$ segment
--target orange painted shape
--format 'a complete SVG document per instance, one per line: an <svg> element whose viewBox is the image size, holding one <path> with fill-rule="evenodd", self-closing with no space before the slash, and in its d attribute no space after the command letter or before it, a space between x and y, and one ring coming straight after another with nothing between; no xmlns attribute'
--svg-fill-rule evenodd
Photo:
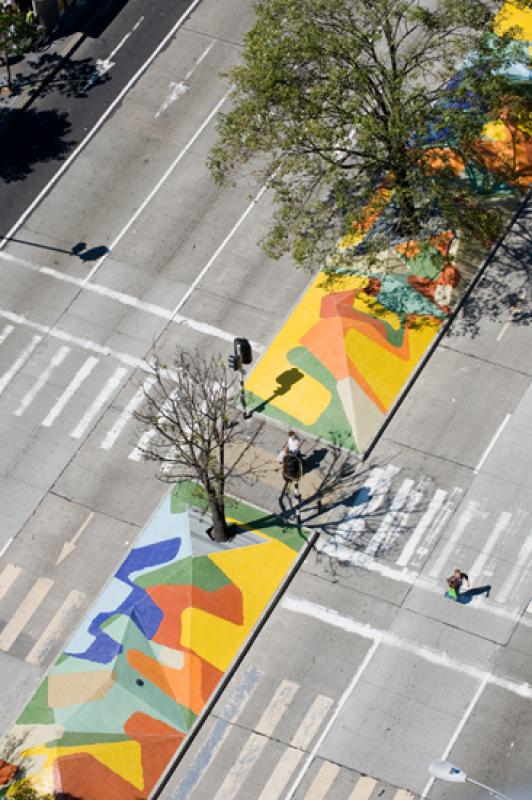
<svg viewBox="0 0 532 800"><path fill-rule="evenodd" d="M145 789L150 790L158 780L185 737L185 734L163 722L141 712L134 712L124 725L125 733L140 744Z"/></svg>

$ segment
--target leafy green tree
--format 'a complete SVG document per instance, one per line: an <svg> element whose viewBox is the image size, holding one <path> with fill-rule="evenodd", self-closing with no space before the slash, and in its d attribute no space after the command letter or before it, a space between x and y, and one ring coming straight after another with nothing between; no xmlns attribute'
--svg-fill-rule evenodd
<svg viewBox="0 0 532 800"><path fill-rule="evenodd" d="M26 14L15 5L11 5L5 6L0 3L0 49L6 68L7 85L10 91L12 88L12 80L10 62L10 57L22 53L29 45L33 31L33 25L28 22Z"/></svg>
<svg viewBox="0 0 532 800"><path fill-rule="evenodd" d="M249 163L272 190L275 209L272 226L262 244L272 258L290 252L297 265L322 266L343 232L358 226L360 230L386 209L372 246L375 252L385 247L393 237L424 237L438 229L450 229L485 245L497 235L502 224L500 208L493 203L493 184L506 184L516 177L513 163L498 163L496 179L486 168L486 155L477 145L485 123L498 119L504 106L511 106L513 120L530 114L530 98L504 72L512 62L529 62L527 48L513 38L519 32L512 27L501 36L494 33L501 0L265 0L256 4L256 24L246 36L241 64L228 73L233 86L231 109L219 118L219 138L208 160L216 181L231 179L237 165ZM514 0L517 6L531 8L532 0ZM464 170L475 181L463 179Z"/></svg>
<svg viewBox="0 0 532 800"><path fill-rule="evenodd" d="M29 779L25 778L17 783L10 789L9 796L10 800L54 800L53 795L48 793L44 794L40 793L33 785Z"/></svg>

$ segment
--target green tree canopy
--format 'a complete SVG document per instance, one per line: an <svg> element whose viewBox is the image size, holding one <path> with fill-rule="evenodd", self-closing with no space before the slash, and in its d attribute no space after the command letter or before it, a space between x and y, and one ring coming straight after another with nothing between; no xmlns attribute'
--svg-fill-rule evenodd
<svg viewBox="0 0 532 800"><path fill-rule="evenodd" d="M495 35L495 22L500 0L265 0L256 5L257 22L245 38L242 63L228 74L233 86L231 110L220 117L218 142L210 153L209 166L220 183L230 177L236 165L249 162L272 188L275 208L272 226L262 245L273 258L289 251L298 265L321 266L351 222L363 221L369 207L386 206L389 223L374 240L374 247L382 248L392 236L419 236L438 228L451 229L485 244L498 234L501 220L490 191L494 178L484 171L484 153L477 145L485 122L498 119L503 107L511 107L513 120L530 112L525 90L506 74L511 63L528 61L527 48L513 38L519 32L512 28L502 35ZM496 181L512 182L516 165L500 163ZM476 183L457 176L457 161L475 173ZM514 0L521 7L531 7L532 0Z"/></svg>

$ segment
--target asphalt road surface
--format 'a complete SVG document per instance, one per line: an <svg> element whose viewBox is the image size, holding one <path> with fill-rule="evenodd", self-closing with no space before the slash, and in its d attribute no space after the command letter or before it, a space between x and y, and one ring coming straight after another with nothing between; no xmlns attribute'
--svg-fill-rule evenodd
<svg viewBox="0 0 532 800"><path fill-rule="evenodd" d="M234 335L249 336L259 351L266 346L309 281L286 261L271 263L256 246L269 220L269 202L250 174L241 174L236 186L221 190L213 184L204 163L215 136L216 113L226 106L227 83L220 75L238 61L243 34L253 21L250 2L203 0L123 95L118 94L182 14L177 5L161 19L156 4L127 3L100 39L85 43L74 56L107 59L128 32L106 82L94 84L85 98L45 97L31 112L67 112L73 144L61 156L66 168L27 215L28 200L5 200L11 239L0 252L0 508L0 673L3 683L2 728L9 726L166 491L154 478L154 468L138 459L134 411L152 347L169 356L176 344L229 353ZM528 283L529 252L528 210L465 311L399 411L365 468L368 529L351 530L348 507L338 509L337 530L310 556L164 792L164 797L274 800L279 797L373 800L384 795L402 800L406 791L431 797L476 797L475 789L428 783L427 760L448 754L475 777L507 791L529 778L531 636L529 551L532 503L528 435L532 424L530 396L530 334L526 314L516 313L515 297ZM474 583L492 583L492 595L461 606L442 597L444 577L456 564L469 572ZM26 180L3 185L16 198L27 180L33 198L50 182L59 161L36 162ZM266 486L262 506L276 499Z"/></svg>

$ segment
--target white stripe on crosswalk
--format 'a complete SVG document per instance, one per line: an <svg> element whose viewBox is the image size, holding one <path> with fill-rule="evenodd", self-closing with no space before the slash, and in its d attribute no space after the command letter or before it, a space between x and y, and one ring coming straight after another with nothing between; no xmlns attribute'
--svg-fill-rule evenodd
<svg viewBox="0 0 532 800"><path fill-rule="evenodd" d="M329 710L333 702L331 698L321 694L316 697L291 741L291 746L303 750L307 749L318 730Z"/></svg>
<svg viewBox="0 0 532 800"><path fill-rule="evenodd" d="M40 342L42 341L42 337L38 335L34 335L29 345L20 355L11 366L3 375L0 379L0 394L2 394L4 390L22 368Z"/></svg>
<svg viewBox="0 0 532 800"><path fill-rule="evenodd" d="M386 513L379 526L376 532L372 537L366 548L365 552L369 555L373 556L378 554L380 550L385 550L388 543L392 541L394 532L400 523L399 513L406 504L415 482L410 479L406 479L402 483L397 492L392 499L390 506L390 510ZM421 494L418 498L421 499Z"/></svg>
<svg viewBox="0 0 532 800"><path fill-rule="evenodd" d="M144 456L143 453L143 449L147 448L150 441L156 434L156 428L151 428L142 434L135 448L131 452L128 457L130 460L139 461L143 460ZM164 419L163 415L171 410L173 402L179 389L175 389L161 407L161 413L158 420Z"/></svg>
<svg viewBox="0 0 532 800"><path fill-rule="evenodd" d="M406 566L413 554L416 548L421 541L427 530L434 521L442 506L447 495L445 490L437 489L431 499L427 509L416 526L412 534L407 541L401 553L396 562L397 566Z"/></svg>
<svg viewBox="0 0 532 800"><path fill-rule="evenodd" d="M435 578L439 576L442 570L449 566L449 560L453 554L457 543L468 526L474 519L485 515L480 510L479 503L475 501L469 501L458 519L454 528L449 538L443 547L429 572L430 576Z"/></svg>
<svg viewBox="0 0 532 800"><path fill-rule="evenodd" d="M399 472L399 468L389 465L384 469L377 467L372 468L367 478L356 494L352 505L337 526L336 532L337 536L352 542L360 536L366 529L366 520L380 508L395 476ZM363 492L368 493L368 499L361 503L356 501Z"/></svg>
<svg viewBox="0 0 532 800"><path fill-rule="evenodd" d="M71 617L79 608L82 604L86 595L80 591L72 590L67 597L31 650L26 657L25 661L38 666L44 659L65 627Z"/></svg>
<svg viewBox="0 0 532 800"><path fill-rule="evenodd" d="M124 428L144 399L146 394L155 382L155 377L149 377L129 402L124 409L113 426L107 433L100 447L107 450L112 447Z"/></svg>
<svg viewBox="0 0 532 800"><path fill-rule="evenodd" d="M278 800L298 765L304 754L303 751L291 748L287 748L276 765L274 770L260 794L257 800Z"/></svg>
<svg viewBox="0 0 532 800"><path fill-rule="evenodd" d="M84 363L41 423L41 426L50 427L61 413L69 401L73 396L77 390L99 362L99 359L91 355Z"/></svg>
<svg viewBox="0 0 532 800"><path fill-rule="evenodd" d="M7 593L16 580L18 576L22 571L20 567L8 563L0 575L0 599L2 599Z"/></svg>
<svg viewBox="0 0 532 800"><path fill-rule="evenodd" d="M512 514L508 512L502 512L499 516L493 530L487 540L481 552L475 560L469 571L470 581L475 582L481 575L485 565L502 533L507 529L512 519Z"/></svg>
<svg viewBox="0 0 532 800"><path fill-rule="evenodd" d="M72 438L77 439L81 438L92 421L102 407L113 395L122 382L128 371L125 367L118 367L108 380L101 391L100 391L70 435Z"/></svg>
<svg viewBox="0 0 532 800"><path fill-rule="evenodd" d="M41 374L35 383L22 399L20 404L15 413L16 416L21 416L33 401L38 394L49 379L53 372L64 360L70 352L70 348L66 346L62 346L55 354L46 368Z"/></svg>
<svg viewBox="0 0 532 800"><path fill-rule="evenodd" d="M255 728L256 731L266 736L271 736L299 688L297 684L287 680L283 680L277 689L272 699L260 719Z"/></svg>
<svg viewBox="0 0 532 800"><path fill-rule="evenodd" d="M328 792L332 786L339 772L340 768L338 765L325 761L321 766L310 787L304 797L304 800L324 800L327 796Z"/></svg>
<svg viewBox="0 0 532 800"><path fill-rule="evenodd" d="M508 598L512 589L517 588L523 581L523 579L530 573L526 572L522 575L519 574L527 569L532 555L532 534L529 534L521 548L517 557L515 564L497 594L496 598L497 602L504 603Z"/></svg>
<svg viewBox="0 0 532 800"><path fill-rule="evenodd" d="M393 800L414 800L414 795L410 792L404 789L398 789L394 795Z"/></svg>
<svg viewBox="0 0 532 800"><path fill-rule="evenodd" d="M2 330L0 334L0 344L2 344L12 332L14 330L14 326L7 324L6 324Z"/></svg>
<svg viewBox="0 0 532 800"><path fill-rule="evenodd" d="M0 635L0 650L7 652L22 631L54 584L53 580L41 577L37 580L21 603L13 616L5 626Z"/></svg>
<svg viewBox="0 0 532 800"><path fill-rule="evenodd" d="M358 780L348 800L369 800L370 797L376 785L377 781L374 779L367 776L361 776Z"/></svg>
<svg viewBox="0 0 532 800"><path fill-rule="evenodd" d="M215 795L213 800L233 800L256 762L260 756L264 748L269 741L267 737L252 733L247 740L235 761Z"/></svg>

